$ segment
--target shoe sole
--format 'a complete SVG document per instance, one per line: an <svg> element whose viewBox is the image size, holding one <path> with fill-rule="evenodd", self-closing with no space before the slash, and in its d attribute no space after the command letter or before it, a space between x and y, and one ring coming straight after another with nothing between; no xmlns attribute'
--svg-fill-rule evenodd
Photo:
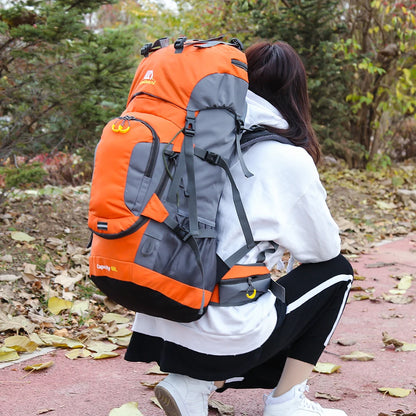
<svg viewBox="0 0 416 416"><path fill-rule="evenodd" d="M156 397L163 409L167 416L183 416L176 402L173 397L167 389L161 386L156 386L154 390Z"/></svg>

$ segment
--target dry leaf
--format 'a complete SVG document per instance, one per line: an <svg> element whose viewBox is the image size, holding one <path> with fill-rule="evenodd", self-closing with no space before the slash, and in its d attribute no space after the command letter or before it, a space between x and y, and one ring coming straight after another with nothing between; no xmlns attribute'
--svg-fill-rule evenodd
<svg viewBox="0 0 416 416"><path fill-rule="evenodd" d="M54 362L52 361L48 361L50 362L35 364L26 366L24 369L26 371L38 371L49 368L50 367L54 365Z"/></svg>
<svg viewBox="0 0 416 416"><path fill-rule="evenodd" d="M128 323L130 322L130 318L124 316L116 313L108 313L104 315L102 319L102 322L109 323L114 321L115 323L120 324L124 323Z"/></svg>
<svg viewBox="0 0 416 416"><path fill-rule="evenodd" d="M163 410L163 409L158 400L156 397L151 397L151 399L150 400L158 407Z"/></svg>
<svg viewBox="0 0 416 416"><path fill-rule="evenodd" d="M119 354L111 351L101 351L91 354L91 357L96 360L100 359L113 358L119 356Z"/></svg>
<svg viewBox="0 0 416 416"><path fill-rule="evenodd" d="M87 300L75 300L72 305L71 309L71 313L74 314L81 316L85 316L88 315L89 305L89 301Z"/></svg>
<svg viewBox="0 0 416 416"><path fill-rule="evenodd" d="M209 407L213 408L219 412L220 416L233 416L234 414L234 407L231 405L223 404L221 401L213 399L209 399L208 403Z"/></svg>
<svg viewBox="0 0 416 416"><path fill-rule="evenodd" d="M407 397L411 392L411 390L410 389L398 388L378 388L378 391L389 395L393 397L401 397L399 398Z"/></svg>
<svg viewBox="0 0 416 416"><path fill-rule="evenodd" d="M370 361L375 359L374 355L367 353L359 351L353 351L352 353L345 355L340 356L341 359L345 361Z"/></svg>
<svg viewBox="0 0 416 416"><path fill-rule="evenodd" d="M50 297L48 301L48 309L52 314L57 315L63 310L72 308L72 302L56 297Z"/></svg>
<svg viewBox="0 0 416 416"><path fill-rule="evenodd" d="M80 358L86 358L91 356L91 352L89 350L85 349L72 349L72 350L65 354L65 355L67 358L72 360Z"/></svg>
<svg viewBox="0 0 416 416"><path fill-rule="evenodd" d="M118 348L118 346L111 343L92 340L94 341L89 341L85 344L88 349L97 352L110 352Z"/></svg>
<svg viewBox="0 0 416 416"><path fill-rule="evenodd" d="M109 414L109 416L143 416L143 414L139 411L137 402L130 402L123 404L121 407L112 409Z"/></svg>
<svg viewBox="0 0 416 416"><path fill-rule="evenodd" d="M0 275L0 281L7 282L13 282L21 278L23 276L19 276L10 274L3 274L5 275Z"/></svg>
<svg viewBox="0 0 416 416"><path fill-rule="evenodd" d="M398 304L407 304L413 302L414 299L413 296L399 295L391 295L383 294L383 299L391 303Z"/></svg>
<svg viewBox="0 0 416 416"><path fill-rule="evenodd" d="M400 290L405 290L405 291L411 287L412 283L412 276L410 275L404 275L406 276L402 276L398 284L397 283L397 288Z"/></svg>
<svg viewBox="0 0 416 416"><path fill-rule="evenodd" d="M402 347L404 343L403 342L389 336L390 335L386 332L383 332L382 335L383 336L382 340L385 346L392 345L396 348L401 347Z"/></svg>
<svg viewBox="0 0 416 416"><path fill-rule="evenodd" d="M39 334L40 338L41 338L45 345L50 346L68 348L85 348L84 344L78 341L68 338L47 334Z"/></svg>
<svg viewBox="0 0 416 416"><path fill-rule="evenodd" d="M159 383L158 381L152 382L146 382L142 381L139 383L146 387L151 388L152 388L152 389L156 387Z"/></svg>
<svg viewBox="0 0 416 416"><path fill-rule="evenodd" d="M337 343L338 344L344 346L350 346L355 345L357 341L353 339L340 339L336 341Z"/></svg>
<svg viewBox="0 0 416 416"><path fill-rule="evenodd" d="M327 363L319 362L314 366L313 371L315 372L327 374L331 374L338 371L341 367L340 365L336 365L331 363Z"/></svg>
<svg viewBox="0 0 416 416"><path fill-rule="evenodd" d="M4 362L13 361L19 359L19 355L18 354L14 349L2 346L1 348L0 346L0 362Z"/></svg>
<svg viewBox="0 0 416 416"><path fill-rule="evenodd" d="M330 401L339 401L341 398L337 396L334 396L328 393L316 392L315 395L316 398L320 398L329 400Z"/></svg>
<svg viewBox="0 0 416 416"><path fill-rule="evenodd" d="M26 233L17 231L13 231L12 233L11 231L11 238L16 241L23 242L30 242L36 240L34 239L36 238L32 237Z"/></svg>
<svg viewBox="0 0 416 416"><path fill-rule="evenodd" d="M28 320L23 316L18 316L14 317L7 315L0 311L0 332L9 330L18 331L21 329L25 330L28 333L32 333L37 326Z"/></svg>
<svg viewBox="0 0 416 416"><path fill-rule="evenodd" d="M9 348L11 348L19 352L32 352L36 350L38 346L39 345L34 342L28 337L15 335L17 336L12 336L5 339L4 341L4 345Z"/></svg>
<svg viewBox="0 0 416 416"><path fill-rule="evenodd" d="M119 346L123 347L127 347L129 345L131 338L131 334L130 336L118 337L108 337L108 340Z"/></svg>
<svg viewBox="0 0 416 416"><path fill-rule="evenodd" d="M416 351L416 344L403 342L403 345L400 347L396 348L396 352L397 351L403 352Z"/></svg>
<svg viewBox="0 0 416 416"><path fill-rule="evenodd" d="M149 374L160 375L167 375L168 373L161 371L159 365L155 364L157 365L152 366L145 374L151 375Z"/></svg>

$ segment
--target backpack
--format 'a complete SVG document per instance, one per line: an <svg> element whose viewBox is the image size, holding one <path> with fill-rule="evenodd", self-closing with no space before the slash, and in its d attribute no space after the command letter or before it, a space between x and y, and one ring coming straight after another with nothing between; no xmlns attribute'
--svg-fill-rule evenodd
<svg viewBox="0 0 416 416"><path fill-rule="evenodd" d="M238 192L226 162L237 151L246 176L250 175L242 161L240 141L246 108L245 98L248 85L246 58L237 39L226 43L220 38L189 41L183 36L171 46L165 38L144 46L141 52L144 57L137 69L129 94L125 111L118 117L108 122L96 147L88 219L88 225L93 233L90 258L90 277L99 289L111 299L131 310L180 322L190 322L200 318L211 301L223 304L218 297L220 280L245 279L246 294L245 301L255 301L270 283L270 272L263 263L241 266L237 263L255 244ZM226 180L230 181L237 211L246 241L246 245L225 261L227 271L220 273L216 253L216 217L219 200ZM252 282L264 282L256 288Z"/></svg>

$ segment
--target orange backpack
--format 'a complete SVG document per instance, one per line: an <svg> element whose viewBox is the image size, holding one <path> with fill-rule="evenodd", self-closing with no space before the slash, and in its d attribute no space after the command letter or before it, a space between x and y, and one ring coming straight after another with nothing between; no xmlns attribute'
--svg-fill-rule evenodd
<svg viewBox="0 0 416 416"><path fill-rule="evenodd" d="M164 38L142 48L143 59L137 70L130 90L126 111L106 125L96 149L90 201L88 224L93 233L90 261L90 277L103 292L118 303L132 310L176 321L187 322L198 319L204 312L210 302L229 304L241 304L241 296L235 301L229 289L233 281L243 294L244 302L256 300L260 294L268 290L270 279L269 270L262 264L240 266L236 264L255 244L235 185L226 163L234 152L242 153L239 145L246 108L245 99L248 83L246 58L237 39L226 43L219 38L206 41L189 41L180 37L172 46ZM231 182L236 206L247 244L225 262L229 271L225 276L218 273L216 250L216 215L220 197L227 177ZM221 291L225 293L223 303L220 298ZM224 285L217 285L223 276Z"/></svg>

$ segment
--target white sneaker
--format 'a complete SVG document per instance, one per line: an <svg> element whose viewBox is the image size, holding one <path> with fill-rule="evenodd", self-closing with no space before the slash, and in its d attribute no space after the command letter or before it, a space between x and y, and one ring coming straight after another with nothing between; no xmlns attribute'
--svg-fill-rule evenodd
<svg viewBox="0 0 416 416"><path fill-rule="evenodd" d="M190 377L171 373L154 388L156 397L161 405L167 416L208 416L208 399L211 393L216 390L214 383L206 381L194 379Z"/></svg>
<svg viewBox="0 0 416 416"><path fill-rule="evenodd" d="M304 392L310 390L306 383L303 383L294 387L294 391L295 397L282 403L272 403L272 394L265 396L265 407L263 416L348 416L344 411L335 409L324 409L317 403L311 401L305 397Z"/></svg>

